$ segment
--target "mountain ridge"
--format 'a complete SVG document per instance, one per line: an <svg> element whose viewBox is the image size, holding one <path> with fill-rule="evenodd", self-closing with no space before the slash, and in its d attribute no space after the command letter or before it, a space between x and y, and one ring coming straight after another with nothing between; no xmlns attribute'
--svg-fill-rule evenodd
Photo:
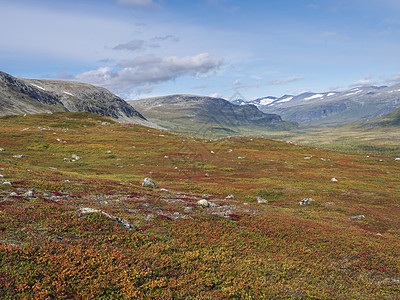
<svg viewBox="0 0 400 300"><path fill-rule="evenodd" d="M63 112L78 112L85 111L98 114L121 122L132 123L147 121L145 117L125 101L104 88L78 82L17 78L0 71L0 115Z"/></svg>
<svg viewBox="0 0 400 300"><path fill-rule="evenodd" d="M275 113L281 115L283 119L296 122L302 125L340 125L348 123L368 121L376 119L400 107L400 84L390 86L374 86L358 87L343 91L335 91L316 93L307 92L297 95L285 95L279 98L270 96L248 101L239 99L232 101L236 105L254 104L265 113Z"/></svg>

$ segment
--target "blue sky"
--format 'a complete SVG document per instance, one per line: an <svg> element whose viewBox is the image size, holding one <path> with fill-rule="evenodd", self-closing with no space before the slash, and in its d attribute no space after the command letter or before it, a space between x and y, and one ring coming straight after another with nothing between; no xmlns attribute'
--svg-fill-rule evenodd
<svg viewBox="0 0 400 300"><path fill-rule="evenodd" d="M230 99L238 92L247 100L267 96L281 96L285 94L296 94L306 91L318 92L345 89L362 85L388 85L400 82L400 0L283 0L277 1L195 0L189 1L167 0L11 0L0 0L0 70L18 77L48 79L76 80L103 86L127 100L178 93L218 96Z"/></svg>

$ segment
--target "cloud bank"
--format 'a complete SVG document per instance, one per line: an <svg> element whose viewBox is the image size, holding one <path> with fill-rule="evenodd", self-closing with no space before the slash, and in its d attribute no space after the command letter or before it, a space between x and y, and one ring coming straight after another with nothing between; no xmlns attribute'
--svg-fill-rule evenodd
<svg viewBox="0 0 400 300"><path fill-rule="evenodd" d="M124 93L141 86L152 85L173 80L179 77L188 76L195 77L212 73L216 71L219 67L223 65L223 60L219 58L213 58L207 53L203 53L193 56L188 56L180 58L175 56L168 56L161 58L151 55L138 57L133 60L120 62L118 70L108 67L101 67L96 70L88 71L76 76L76 80L88 83L102 86Z"/></svg>

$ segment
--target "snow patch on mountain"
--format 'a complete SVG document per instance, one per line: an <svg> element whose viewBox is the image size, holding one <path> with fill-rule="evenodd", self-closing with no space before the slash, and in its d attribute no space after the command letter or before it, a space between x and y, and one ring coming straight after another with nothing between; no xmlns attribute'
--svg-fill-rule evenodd
<svg viewBox="0 0 400 300"><path fill-rule="evenodd" d="M324 94L316 94L309 97L303 99L305 100L310 100L322 98L324 97Z"/></svg>
<svg viewBox="0 0 400 300"><path fill-rule="evenodd" d="M269 98L263 98L265 99L261 99L259 103L259 105L268 105L275 101L277 99Z"/></svg>
<svg viewBox="0 0 400 300"><path fill-rule="evenodd" d="M44 91L46 91L46 89L38 85L31 83L31 85L35 87Z"/></svg>
<svg viewBox="0 0 400 300"><path fill-rule="evenodd" d="M350 93L349 93L344 96L350 96L358 94L362 92L362 90L358 89L353 90L351 91L355 91Z"/></svg>
<svg viewBox="0 0 400 300"><path fill-rule="evenodd" d="M284 102L288 102L292 100L294 98L293 97L289 97L276 101L281 103Z"/></svg>

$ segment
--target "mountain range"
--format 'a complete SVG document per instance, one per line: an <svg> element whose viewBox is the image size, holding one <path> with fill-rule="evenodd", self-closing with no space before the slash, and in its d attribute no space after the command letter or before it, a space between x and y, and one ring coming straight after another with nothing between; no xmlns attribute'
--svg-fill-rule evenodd
<svg viewBox="0 0 400 300"><path fill-rule="evenodd" d="M183 133L188 132L209 136L211 135L242 134L252 130L264 131L273 130L286 130L295 128L296 124L292 122L283 121L279 115L270 113L265 113L261 111L254 105L235 105L224 99L211 97L188 95L170 95L170 96L150 98L140 100L128 101L147 117L151 121L175 132L179 132Z"/></svg>
<svg viewBox="0 0 400 300"><path fill-rule="evenodd" d="M240 99L231 102L236 105L245 105L252 104L257 106L262 112L278 114L285 120L296 122L302 125L324 125L329 126L340 125L348 123L368 121L376 119L395 110L400 107L400 84L388 87L387 86L377 87L372 86L364 87L359 87L344 91L338 92L308 93L309 92L298 95L285 95L279 98L275 97L265 97L250 101L245 101Z"/></svg>
<svg viewBox="0 0 400 300"><path fill-rule="evenodd" d="M98 114L123 123L134 123L160 129L166 129L178 133L220 137L228 135L262 135L268 131L282 131L296 129L298 124L302 126L334 126L352 123L364 122L366 127L396 126L400 124L399 118L400 98L400 84L388 87L361 87L339 92L305 93L298 95L285 95L281 97L265 97L250 101L238 99L231 102L221 98L189 95L174 95L131 101L126 101L104 88L78 82L17 78L0 71L0 115L25 114L60 112L89 112Z"/></svg>

